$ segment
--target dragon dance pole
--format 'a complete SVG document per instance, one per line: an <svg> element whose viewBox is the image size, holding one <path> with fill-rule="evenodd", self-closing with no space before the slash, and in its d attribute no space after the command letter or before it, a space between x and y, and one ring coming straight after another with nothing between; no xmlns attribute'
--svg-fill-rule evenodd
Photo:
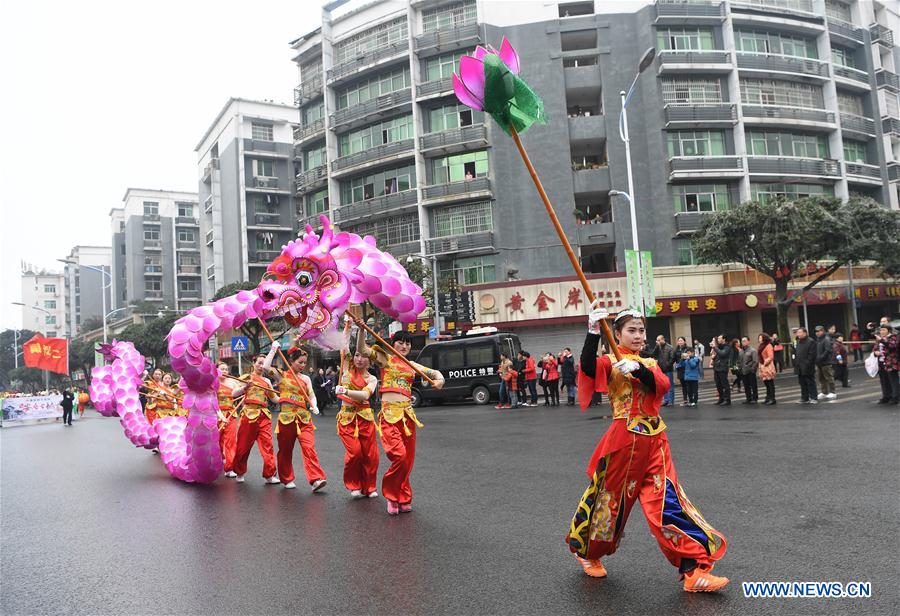
<svg viewBox="0 0 900 616"><path fill-rule="evenodd" d="M435 381L410 363L406 358L402 356L386 341L373 330L366 325L359 317L352 315L353 320L363 329L375 338L376 341L383 345L386 351L392 354L408 367L413 370L433 386L435 385Z"/></svg>
<svg viewBox="0 0 900 616"><path fill-rule="evenodd" d="M301 381L298 376L294 371L290 363L281 350L280 344L276 342L263 319L257 317L257 319L261 325L264 331L270 340L271 344L276 348L279 355L285 364L298 385L298 389L308 405L309 405L311 401L304 388L300 387Z"/></svg>

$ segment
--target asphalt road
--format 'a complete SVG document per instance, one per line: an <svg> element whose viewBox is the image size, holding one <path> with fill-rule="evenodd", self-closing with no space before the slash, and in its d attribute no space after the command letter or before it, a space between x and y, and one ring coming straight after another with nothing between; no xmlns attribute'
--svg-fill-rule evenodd
<svg viewBox="0 0 900 616"><path fill-rule="evenodd" d="M343 451L334 430L334 416L318 419L317 444L330 484L321 494L262 485L260 459L254 452L245 484L223 479L210 486L187 485L170 478L155 455L129 446L116 419L90 418L68 429L58 424L4 428L0 434L0 515L0 613L5 614L692 614L900 614L898 586L900 463L900 407L874 405L878 384L855 373L856 387L842 391L838 402L805 407L788 402L798 397L793 380L780 380L778 407L712 407L709 387L702 389L699 409L664 408L674 460L686 492L713 525L728 536L729 552L715 569L733 583L719 595L683 594L674 570L660 554L639 512L634 512L619 551L604 561L611 575L603 581L584 577L562 540L587 479L583 467L608 423L606 406L582 414L570 406L499 411L491 407L451 406L422 408L417 461L413 476L415 512L389 518L382 499L351 502L341 483ZM867 599L746 599L740 581L867 581L874 595Z"/></svg>

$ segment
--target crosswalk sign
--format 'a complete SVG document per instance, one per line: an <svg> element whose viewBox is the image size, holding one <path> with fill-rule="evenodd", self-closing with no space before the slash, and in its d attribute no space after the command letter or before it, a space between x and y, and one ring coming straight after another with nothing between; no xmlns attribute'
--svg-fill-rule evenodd
<svg viewBox="0 0 900 616"><path fill-rule="evenodd" d="M248 351L249 345L249 341L248 337L244 336L233 336L231 339L231 348L233 353L244 353Z"/></svg>

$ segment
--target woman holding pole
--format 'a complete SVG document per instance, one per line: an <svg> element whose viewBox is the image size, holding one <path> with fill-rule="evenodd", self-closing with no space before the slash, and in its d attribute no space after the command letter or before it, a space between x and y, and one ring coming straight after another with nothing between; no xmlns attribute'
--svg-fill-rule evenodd
<svg viewBox="0 0 900 616"><path fill-rule="evenodd" d="M266 355L257 355L250 374L239 380L248 381L232 390L232 397L244 396L244 409L238 424L237 445L233 470L237 475L237 482L242 483L246 472L249 455L254 443L258 443L260 453L263 459L263 476L266 484L281 483L277 477L272 435L271 414L268 408L268 402L277 400L277 395L270 381L263 376Z"/></svg>

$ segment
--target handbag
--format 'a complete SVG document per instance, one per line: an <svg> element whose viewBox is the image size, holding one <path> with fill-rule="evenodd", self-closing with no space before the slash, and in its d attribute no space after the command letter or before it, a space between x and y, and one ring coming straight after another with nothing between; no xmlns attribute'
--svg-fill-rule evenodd
<svg viewBox="0 0 900 616"><path fill-rule="evenodd" d="M877 376L879 368L878 363L878 358L874 355L873 351L866 359L864 363L865 368L866 372L869 376L873 378Z"/></svg>

